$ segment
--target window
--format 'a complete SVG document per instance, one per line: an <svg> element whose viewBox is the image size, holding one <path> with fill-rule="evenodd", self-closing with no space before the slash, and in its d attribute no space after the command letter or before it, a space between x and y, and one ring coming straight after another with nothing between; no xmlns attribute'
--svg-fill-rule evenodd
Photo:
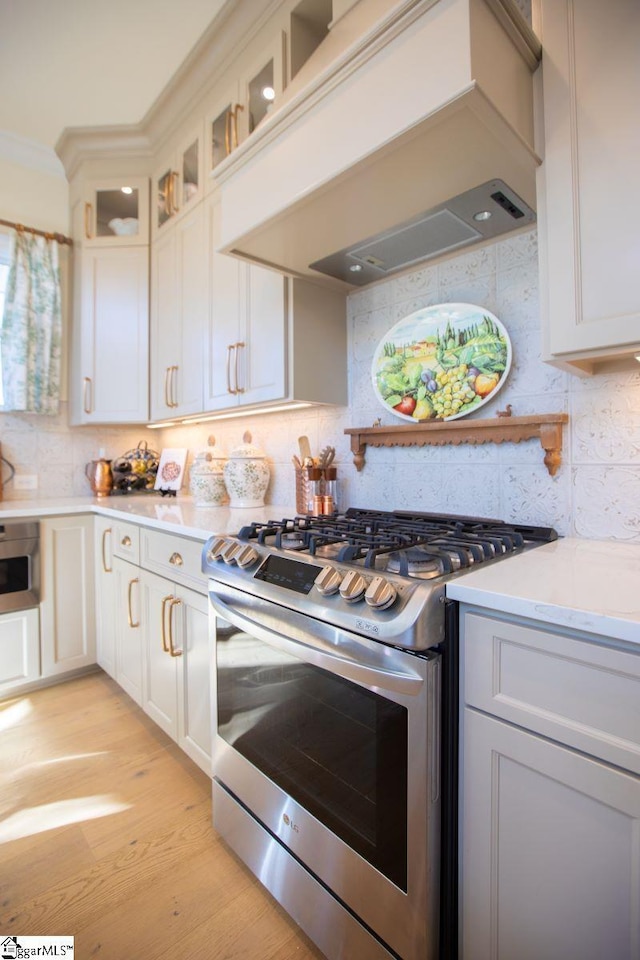
<svg viewBox="0 0 640 960"><path fill-rule="evenodd" d="M0 231L0 325L3 316L5 292L8 278L11 246L11 242L10 235ZM0 409L4 403L4 397L2 385L2 368L1 364L2 348L1 325L0 326Z"/></svg>

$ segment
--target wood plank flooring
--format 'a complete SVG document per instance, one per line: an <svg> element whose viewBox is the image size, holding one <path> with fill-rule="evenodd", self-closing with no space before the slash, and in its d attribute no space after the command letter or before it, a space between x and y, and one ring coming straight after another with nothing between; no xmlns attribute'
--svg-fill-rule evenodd
<svg viewBox="0 0 640 960"><path fill-rule="evenodd" d="M205 960L320 960L321 954L214 832L211 823L211 788L209 778L179 750L106 674L99 672L0 703L0 939L8 935L75 935L76 960L100 957L110 960L173 960L177 957Z"/></svg>

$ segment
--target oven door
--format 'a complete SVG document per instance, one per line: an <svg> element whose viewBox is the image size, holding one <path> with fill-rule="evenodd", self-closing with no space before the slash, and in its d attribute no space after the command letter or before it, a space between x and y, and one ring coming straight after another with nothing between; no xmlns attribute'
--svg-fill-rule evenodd
<svg viewBox="0 0 640 960"><path fill-rule="evenodd" d="M406 960L435 956L438 934L440 659L433 653L418 655L384 646L217 582L211 586L211 603L216 615L216 662L214 690L214 778L381 939Z"/></svg>

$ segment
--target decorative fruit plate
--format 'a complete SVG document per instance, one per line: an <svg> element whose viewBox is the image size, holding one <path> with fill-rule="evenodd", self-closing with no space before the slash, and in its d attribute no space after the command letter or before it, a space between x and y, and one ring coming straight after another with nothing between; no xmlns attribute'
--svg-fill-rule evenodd
<svg viewBox="0 0 640 960"><path fill-rule="evenodd" d="M375 351L372 366L372 377L374 392L387 411L409 422L456 419L470 414L492 399L504 384L512 362L512 350L509 336L504 326L491 312L480 306L464 303L447 303L420 309L401 320L385 334Z"/></svg>

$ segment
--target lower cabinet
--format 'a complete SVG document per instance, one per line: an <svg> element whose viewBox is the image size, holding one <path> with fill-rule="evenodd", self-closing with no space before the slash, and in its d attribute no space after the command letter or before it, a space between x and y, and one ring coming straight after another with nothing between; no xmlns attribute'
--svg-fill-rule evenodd
<svg viewBox="0 0 640 960"><path fill-rule="evenodd" d="M463 680L461 800L461 956L466 960L601 960L605 957L634 960L640 956L640 778L638 768L640 760L640 656L627 651L468 611L463 620Z"/></svg>
<svg viewBox="0 0 640 960"><path fill-rule="evenodd" d="M39 613L37 607L33 609L11 612L0 615L0 695L8 694L13 688L38 680L40 676L40 654Z"/></svg>
<svg viewBox="0 0 640 960"><path fill-rule="evenodd" d="M94 586L93 517L89 515L43 518L40 522L41 570L42 586L40 612L41 640L41 677L48 677L96 664Z"/></svg>
<svg viewBox="0 0 640 960"><path fill-rule="evenodd" d="M210 772L211 741L209 632L207 582L200 570L201 543L129 523L98 517L96 521L96 579L98 595L98 662L136 703L206 772Z"/></svg>

